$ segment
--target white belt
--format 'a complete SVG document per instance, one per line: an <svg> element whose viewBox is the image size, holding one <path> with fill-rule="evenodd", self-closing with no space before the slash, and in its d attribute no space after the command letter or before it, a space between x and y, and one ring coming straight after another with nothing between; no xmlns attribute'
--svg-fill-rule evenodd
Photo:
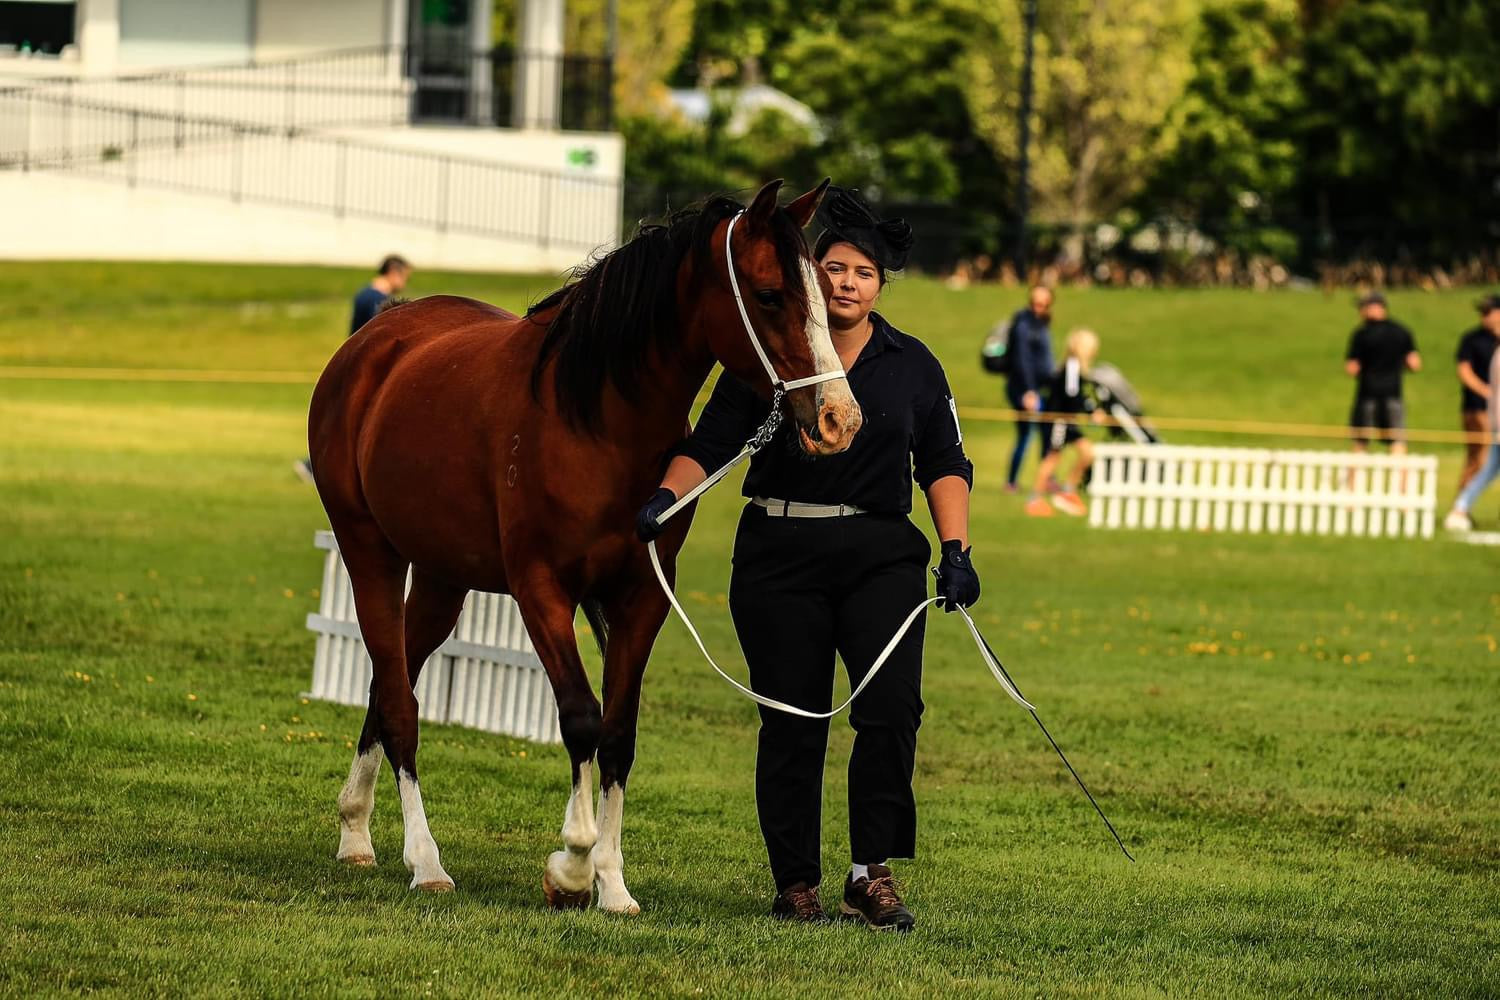
<svg viewBox="0 0 1500 1000"><path fill-rule="evenodd" d="M838 517L868 513L866 510L850 504L826 505L787 501L772 498L754 497L751 503L766 510L768 516L777 517L806 518L825 518Z"/></svg>

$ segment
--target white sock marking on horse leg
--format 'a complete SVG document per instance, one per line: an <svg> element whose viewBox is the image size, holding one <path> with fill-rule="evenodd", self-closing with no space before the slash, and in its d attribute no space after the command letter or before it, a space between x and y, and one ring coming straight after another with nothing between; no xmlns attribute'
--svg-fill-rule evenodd
<svg viewBox="0 0 1500 1000"><path fill-rule="evenodd" d="M621 837L625 792L622 785L613 785L607 788L601 788L599 802L599 838L593 849L592 857L598 889L598 905L601 910L632 915L640 913L640 906L627 890L623 878L623 858L621 850Z"/></svg>
<svg viewBox="0 0 1500 1000"><path fill-rule="evenodd" d="M421 888L436 891L446 891L454 888L454 882L440 865L438 848L429 830L417 780L411 775L403 771L398 773L397 782L402 806L405 838L403 856L404 862L413 875L410 888Z"/></svg>
<svg viewBox="0 0 1500 1000"><path fill-rule="evenodd" d="M369 831L369 824L374 802L374 788L384 754L380 745L376 743L363 753L355 753L348 778L338 798L340 822L340 843L336 856L338 860L357 865L374 865L375 858Z"/></svg>
<svg viewBox="0 0 1500 1000"><path fill-rule="evenodd" d="M568 892L581 892L591 887L594 876L594 867L591 852L598 839L598 828L595 821L593 803L592 760L580 765L578 779L571 792L566 811L562 834L565 850L552 853L548 859L547 870L553 885Z"/></svg>

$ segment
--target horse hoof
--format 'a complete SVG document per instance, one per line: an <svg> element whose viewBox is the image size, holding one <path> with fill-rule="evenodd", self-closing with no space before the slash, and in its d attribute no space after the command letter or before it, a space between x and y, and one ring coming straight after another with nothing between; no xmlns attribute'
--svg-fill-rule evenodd
<svg viewBox="0 0 1500 1000"><path fill-rule="evenodd" d="M589 887L575 892L559 888L552 881L549 873L544 871L542 886L546 902L551 909L560 911L586 909L591 902L592 892Z"/></svg>
<svg viewBox="0 0 1500 1000"><path fill-rule="evenodd" d="M455 884L451 879L444 878L420 882L414 881L411 888L428 893L446 893L455 891Z"/></svg>
<svg viewBox="0 0 1500 1000"><path fill-rule="evenodd" d="M628 916L636 916L640 914L641 910L640 905L633 900L623 905L616 905L606 906L601 903L599 908L603 912L619 915Z"/></svg>
<svg viewBox="0 0 1500 1000"><path fill-rule="evenodd" d="M346 865L353 867L372 867L376 866L376 860L373 854L352 854L339 856L337 860Z"/></svg>

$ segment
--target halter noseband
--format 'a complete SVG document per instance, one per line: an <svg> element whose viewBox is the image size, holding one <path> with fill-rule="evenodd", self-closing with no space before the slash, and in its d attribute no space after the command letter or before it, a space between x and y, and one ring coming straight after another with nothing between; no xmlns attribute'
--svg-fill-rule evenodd
<svg viewBox="0 0 1500 1000"><path fill-rule="evenodd" d="M724 247L730 284L742 323L749 339L770 380L774 395L778 396L794 389L846 377L841 367L796 380L784 381L777 375L754 329L745 307L737 280L731 244L734 227L739 218L744 214L743 209L731 218L727 227Z"/></svg>

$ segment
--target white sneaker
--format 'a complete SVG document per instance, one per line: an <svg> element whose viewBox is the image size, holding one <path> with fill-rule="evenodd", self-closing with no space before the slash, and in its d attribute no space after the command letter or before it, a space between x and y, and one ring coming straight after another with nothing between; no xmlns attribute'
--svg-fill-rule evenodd
<svg viewBox="0 0 1500 1000"><path fill-rule="evenodd" d="M1455 509L1449 512L1442 523L1445 530L1456 532L1465 532L1472 531L1474 527L1473 521L1466 512Z"/></svg>

